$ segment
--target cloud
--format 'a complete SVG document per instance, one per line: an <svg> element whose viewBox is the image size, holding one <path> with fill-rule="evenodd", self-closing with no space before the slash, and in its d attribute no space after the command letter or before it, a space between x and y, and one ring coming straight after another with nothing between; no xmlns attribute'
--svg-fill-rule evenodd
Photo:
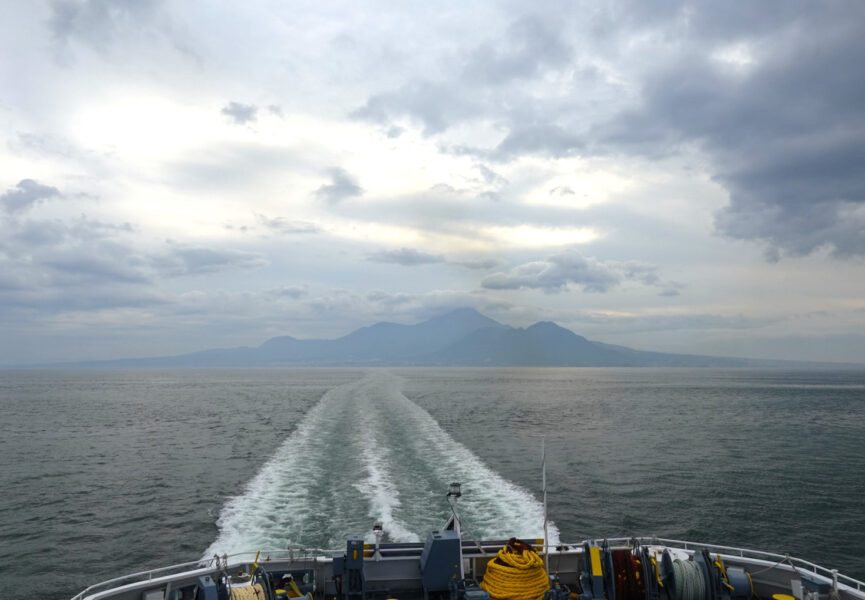
<svg viewBox="0 0 865 600"><path fill-rule="evenodd" d="M56 188L40 184L34 180L30 179L24 179L19 181L15 188L10 189L0 196L0 202L8 213L24 212L39 203L51 198L60 196L60 192Z"/></svg>
<svg viewBox="0 0 865 600"><path fill-rule="evenodd" d="M574 249L550 256L546 260L530 262L515 266L510 271L493 273L481 281L482 288L498 290L539 289L550 294L565 290L573 284L586 292L596 292L603 293L627 280L639 282L649 286L663 287L665 291L674 291L680 288L679 284L661 281L657 267L633 261L629 262L601 261L591 257L585 257Z"/></svg>
<svg viewBox="0 0 865 600"><path fill-rule="evenodd" d="M309 292L307 286L283 286L268 291L274 297L278 299L285 299L296 300L308 296Z"/></svg>
<svg viewBox="0 0 865 600"><path fill-rule="evenodd" d="M425 136L440 136L442 150L504 163L530 156L547 158L629 156L653 160L697 155L700 167L727 191L730 203L715 218L716 233L729 238L756 241L767 246L767 258L808 254L823 248L840 257L865 256L865 88L861 84L861 56L865 55L865 6L845 3L828 6L791 3L729 7L728 3L667 3L663 9L647 11L639 2L624 0L611 10L559 12L521 16L504 27L491 21L488 36L454 56L440 57L435 68L372 95L352 115L387 127L415 123ZM491 133L475 145L467 144L461 129L476 127Z"/></svg>
<svg viewBox="0 0 865 600"><path fill-rule="evenodd" d="M160 60L159 67L161 71L169 71L168 64L163 58L175 58L177 53L201 63L201 57L192 49L190 33L185 27L176 27L170 16L170 10L162 0L54 0L50 2L51 13L48 21L55 43L55 58L63 65L70 66L74 60L71 41L79 42L104 55L110 53L120 53L125 65L166 48L171 52Z"/></svg>
<svg viewBox="0 0 865 600"><path fill-rule="evenodd" d="M573 189L569 186L557 186L549 191L550 196L564 197L576 195Z"/></svg>
<svg viewBox="0 0 865 600"><path fill-rule="evenodd" d="M474 270L489 270L498 266L503 262L499 259L493 258L478 258L476 259L469 259L457 261L449 261L448 264L456 265L459 266Z"/></svg>
<svg viewBox="0 0 865 600"><path fill-rule="evenodd" d="M617 270L592 258L586 258L574 250L563 253L552 256L543 261L535 261L516 266L507 272L500 272L489 275L482 280L482 288L502 290L525 288L538 289L548 292L557 292L574 283L587 292L604 292L621 282L622 276Z"/></svg>
<svg viewBox="0 0 865 600"><path fill-rule="evenodd" d="M235 102L231 102L222 108L220 112L230 118L235 124L242 125L256 121L258 109L255 105L246 105Z"/></svg>
<svg viewBox="0 0 865 600"><path fill-rule="evenodd" d="M444 262L444 257L424 252L410 248L402 248L395 250L385 250L374 253L369 256L367 260L374 262L378 262L402 265L403 266L418 266L416 265L439 263Z"/></svg>
<svg viewBox="0 0 865 600"><path fill-rule="evenodd" d="M67 282L74 281L78 283L95 282L104 283L108 282L117 283L148 283L149 280L140 269L136 267L135 260L130 261L118 260L119 257L130 257L127 249L115 244L104 244L99 249L103 251L113 251L105 254L101 252L88 253L80 250L71 254L58 254L50 258L43 259L41 264L55 272L57 278Z"/></svg>
<svg viewBox="0 0 865 600"><path fill-rule="evenodd" d="M25 250L41 246L56 246L62 244L92 244L100 240L110 238L119 233L131 233L135 230L130 223L109 223L91 219L82 214L78 219L72 220L48 219L27 219L19 221L12 227L8 227L6 233L7 239L15 243L18 248Z"/></svg>
<svg viewBox="0 0 865 600"><path fill-rule="evenodd" d="M134 1L118 0L56 0L51 3L52 14L49 22L55 38L64 42L73 37L85 40L98 47L102 47L116 38L120 29L138 26L152 18L159 3L157 0L138 0Z"/></svg>
<svg viewBox="0 0 865 600"><path fill-rule="evenodd" d="M545 68L562 66L568 63L573 52L555 30L537 15L525 15L513 21L500 38L480 44L469 55L463 73L464 79L495 85L523 79L537 77Z"/></svg>
<svg viewBox="0 0 865 600"><path fill-rule="evenodd" d="M765 242L768 246L767 257L780 257L782 253L805 255L825 246L838 256L865 255L865 117L865 88L861 84L861 56L865 55L865 39L861 35L865 6L806 7L783 3L770 12L747 7L739 11L715 4L702 6L680 42L681 51L642 75L640 102L593 129L594 150L642 154L651 158L692 146L702 149L710 159L714 178L729 192L729 205L718 214L715 223L718 232L732 238ZM766 13L773 14L774 23L766 23ZM738 42L731 50L729 36Z"/></svg>
<svg viewBox="0 0 865 600"><path fill-rule="evenodd" d="M150 257L150 265L165 276L174 277L207 274L230 269L240 269L257 268L267 264L266 258L259 254L229 249L220 249L189 245L169 240L167 242L169 249L165 252Z"/></svg>
<svg viewBox="0 0 865 600"><path fill-rule="evenodd" d="M425 136L442 132L456 122L464 120L482 110L482 103L466 95L456 86L449 82L416 81L405 84L396 91L379 93L370 97L364 105L351 113L352 118L369 121L390 127L393 121L402 117L407 117L422 124Z"/></svg>
<svg viewBox="0 0 865 600"><path fill-rule="evenodd" d="M257 220L262 226L275 233L281 235L292 235L315 234L320 233L324 230L316 224L308 221L294 220L290 221L280 217L271 218L264 215L256 213L255 215Z"/></svg>
<svg viewBox="0 0 865 600"><path fill-rule="evenodd" d="M277 145L264 145L248 142L227 142L219 144L210 144L200 148L183 159L164 162L165 181L171 187L184 189L217 191L221 193L231 189L240 189L247 190L263 181L272 181L288 172L310 169L311 165L307 159L291 148Z"/></svg>
<svg viewBox="0 0 865 600"><path fill-rule="evenodd" d="M336 167L330 170L331 182L318 188L315 193L316 197L331 204L335 204L347 198L363 195L363 190L359 185L355 177L351 175L343 169Z"/></svg>
<svg viewBox="0 0 865 600"><path fill-rule="evenodd" d="M503 186L508 184L508 180L503 177L496 172L485 165L479 163L478 168L485 182L490 185Z"/></svg>
<svg viewBox="0 0 865 600"><path fill-rule="evenodd" d="M519 113L523 105L538 101L538 95L526 92L524 82L543 78L550 69L567 68L573 51L559 30L557 19L545 15L527 14L513 20L501 30L465 51L465 58L444 65L445 75L440 78L427 77L411 80L394 90L374 94L360 107L351 113L352 117L391 127L395 121L406 118L422 125L424 135L440 134L459 123L475 119L502 121L517 117L508 113Z"/></svg>
<svg viewBox="0 0 865 600"><path fill-rule="evenodd" d="M740 314L726 315L707 313L690 313L627 315L592 313L582 312L574 319L576 323L597 325L601 326L604 332L619 333L689 330L743 330L756 329L783 322L789 318L780 316L766 317L751 317Z"/></svg>
<svg viewBox="0 0 865 600"><path fill-rule="evenodd" d="M537 155L554 158L560 158L574 155L584 151L586 142L582 134L554 122L542 122L540 123L517 123L513 125L506 136L491 152L483 153L495 160L506 161L522 155Z"/></svg>

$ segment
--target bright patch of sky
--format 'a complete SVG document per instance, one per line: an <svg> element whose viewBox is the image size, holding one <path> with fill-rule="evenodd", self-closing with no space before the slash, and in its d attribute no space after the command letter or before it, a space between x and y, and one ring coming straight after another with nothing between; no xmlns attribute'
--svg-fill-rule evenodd
<svg viewBox="0 0 865 600"><path fill-rule="evenodd" d="M0 365L173 354L215 347L257 345L272 336L334 337L379 320L413 323L464 305L518 327L550 319L592 339L659 351L865 363L865 89L860 85L865 9L859 2L681 3L608 2L382 4L260 1L226 3L99 0L8 2L0 26L0 235Z"/></svg>

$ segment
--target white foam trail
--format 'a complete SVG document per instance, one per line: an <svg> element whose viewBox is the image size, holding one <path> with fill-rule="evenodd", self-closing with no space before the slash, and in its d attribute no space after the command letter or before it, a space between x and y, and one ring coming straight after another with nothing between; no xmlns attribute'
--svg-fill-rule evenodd
<svg viewBox="0 0 865 600"><path fill-rule="evenodd" d="M460 508L463 519L475 535L482 537L504 537L541 538L543 531L543 506L530 492L506 479L491 469L476 455L463 445L457 442L424 410L397 392L404 401L405 416L413 422L412 429L424 434L413 438L419 454L435 458L430 463L442 481L462 481L464 495L460 502ZM550 543L558 543L559 533L552 521L549 526ZM528 457L531 461L537 457Z"/></svg>
<svg viewBox="0 0 865 600"><path fill-rule="evenodd" d="M279 548L285 545L286 541L273 526L268 527L266 521L275 518L277 512L282 519L311 519L309 487L303 484L304 480L322 476L318 461L305 460L310 454L327 450L322 439L317 433L317 424L322 422L327 406L326 395L301 421L291 435L275 454L248 483L244 492L230 499L223 509L217 522L221 532L205 553L206 558L217 553L242 551L262 547ZM298 485L286 485L286 480L296 481ZM303 529L303 523L299 523L299 529Z"/></svg>
<svg viewBox="0 0 865 600"><path fill-rule="evenodd" d="M365 442L361 455L368 476L354 486L370 500L370 510L367 514L375 520L381 520L384 531L393 542L412 542L419 541L419 536L411 531L405 523L394 517L394 511L401 507L398 489L389 472L388 465L391 461L391 449L379 442L378 437L382 423L376 423L371 410L363 410L361 416Z"/></svg>
<svg viewBox="0 0 865 600"><path fill-rule="evenodd" d="M441 526L448 512L443 498L449 481L462 481L464 494L459 504L464 523L479 537L542 537L543 507L532 494L491 470L480 458L450 436L428 413L400 393L400 379L378 372L359 381L332 389L301 420L294 432L248 483L243 492L227 501L217 522L221 532L204 556L261 548L278 548L300 543L332 547L341 547L345 535L369 531L374 520L382 520L387 537L395 541L414 541ZM552 543L558 542L558 530L551 523L550 536Z"/></svg>

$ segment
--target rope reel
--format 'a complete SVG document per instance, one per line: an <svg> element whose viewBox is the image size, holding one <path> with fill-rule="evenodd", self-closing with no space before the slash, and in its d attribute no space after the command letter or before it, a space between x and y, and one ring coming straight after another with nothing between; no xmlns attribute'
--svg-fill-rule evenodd
<svg viewBox="0 0 865 600"><path fill-rule="evenodd" d="M262 584L248 585L250 586L234 587L231 588L231 600L266 600L266 593Z"/></svg>
<svg viewBox="0 0 865 600"><path fill-rule="evenodd" d="M614 580L615 600L643 600L646 596L646 588L644 582L642 560L628 549L610 550L613 569Z"/></svg>
<svg viewBox="0 0 865 600"><path fill-rule="evenodd" d="M580 596L581 600L751 600L754 596L753 583L747 571L740 567L725 567L721 555L710 555L707 550L695 551L685 559L674 559L670 550L665 550L658 561L649 547L642 546L635 539L628 548L612 548L606 539L600 548L594 540L585 543L585 565L580 577L582 592Z"/></svg>
<svg viewBox="0 0 865 600"><path fill-rule="evenodd" d="M672 584L675 600L706 600L706 583L703 571L701 565L694 561L684 561L680 559L673 560Z"/></svg>

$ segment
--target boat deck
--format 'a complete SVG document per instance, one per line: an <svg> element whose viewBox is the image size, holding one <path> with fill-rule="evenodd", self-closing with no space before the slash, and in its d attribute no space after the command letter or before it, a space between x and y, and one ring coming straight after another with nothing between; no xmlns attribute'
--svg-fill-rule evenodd
<svg viewBox="0 0 865 600"><path fill-rule="evenodd" d="M316 599L365 600L454 598L454 591L430 583L430 558L425 555L425 543L381 544L376 548L366 543L356 563L362 576L362 586L350 591L351 568L345 562L350 550L292 549L260 552L257 565L266 573L272 587L276 588L290 574L301 590ZM702 555L720 558L720 565L745 571L752 584L752 592L745 600L770 600L778 593L800 600L865 600L865 584L815 564L783 555L732 547L654 538L618 538L603 541L607 549L647 550L661 566L664 560L696 561ZM242 596L227 589L240 589L249 585L250 573L254 571L256 553L250 552L204 560L131 575L92 586L72 600L210 600ZM562 598L579 596L582 600L609 600L585 589L586 576L596 567L587 556L587 542L549 547L548 569L572 595L560 593ZM482 581L489 562L508 541L502 540L478 542L461 540L463 577ZM661 588L661 595L651 600L676 600L676 595ZM736 600L735 594L720 598L710 597L710 593L694 600ZM543 555L542 541L534 540L535 548ZM213 589L204 590L206 581L213 583ZM635 597L617 600L643 600ZM665 567L660 566L659 579Z"/></svg>

